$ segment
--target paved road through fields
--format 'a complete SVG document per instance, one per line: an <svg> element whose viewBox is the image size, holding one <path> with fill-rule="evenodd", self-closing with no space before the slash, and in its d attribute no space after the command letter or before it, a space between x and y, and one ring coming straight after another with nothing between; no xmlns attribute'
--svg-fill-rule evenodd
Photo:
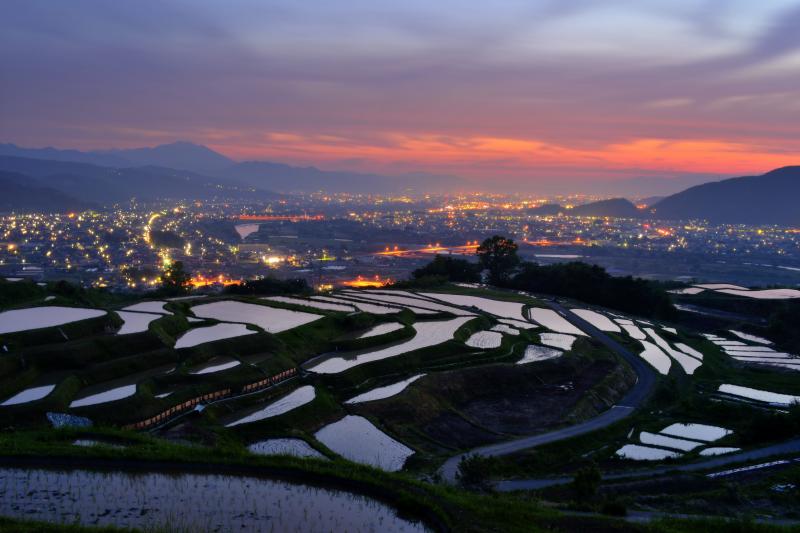
<svg viewBox="0 0 800 533"><path fill-rule="evenodd" d="M449 458L440 469L443 479L449 482L455 481L458 465L462 458L467 455L498 456L507 455L531 448L570 438L604 428L628 416L643 403L652 390L656 382L656 376L652 368L639 357L628 350L600 330L556 302L548 302L549 306L571 323L589 335L628 362L637 375L637 382L620 401L609 410L591 419L575 425L548 432L476 448Z"/></svg>
<svg viewBox="0 0 800 533"><path fill-rule="evenodd" d="M689 464L660 467L614 474L608 474L601 476L605 480L609 480L629 478L637 478L668 474L676 472L688 472L708 470L737 463L752 461L778 455L785 455L800 452L800 439L795 439L781 443L738 453L731 454ZM504 492L518 490L534 490L556 485L566 484L572 481L572 477L562 477L560 478L549 478L527 479L501 481L495 485L495 489Z"/></svg>

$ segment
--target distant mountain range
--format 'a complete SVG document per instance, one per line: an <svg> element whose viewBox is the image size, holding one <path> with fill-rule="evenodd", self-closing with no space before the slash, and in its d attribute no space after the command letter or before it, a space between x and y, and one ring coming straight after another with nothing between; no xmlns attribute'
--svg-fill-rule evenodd
<svg viewBox="0 0 800 533"><path fill-rule="evenodd" d="M60 191L46 186L29 176L12 172L0 171L0 212L27 210L43 212L79 211L98 207L91 203L68 195Z"/></svg>
<svg viewBox="0 0 800 533"><path fill-rule="evenodd" d="M134 197L143 200L170 198L182 199L239 198L262 200L276 197L276 193L324 191L329 192L385 193L420 192L456 192L472 189L469 183L456 177L425 174L414 174L396 177L340 171L326 171L311 167L298 167L266 161L236 162L206 147L186 142L178 142L149 148L86 152L51 148L33 149L21 148L11 144L0 144L0 209L41 209L45 206L63 205L65 209L122 202ZM714 222L734 222L756 224L800 225L800 209L797 204L800 193L800 166L780 168L762 175L727 179L693 186L668 197L648 199L646 209L637 209L629 200L618 198L582 205L569 210L553 203L530 210L529 214L554 215L564 211L574 215L624 217L649 217L665 219L704 219ZM642 178L635 180L662 184L670 179ZM686 181L701 180L695 176L689 176Z"/></svg>
<svg viewBox="0 0 800 533"><path fill-rule="evenodd" d="M651 216L666 219L705 219L713 222L755 224L771 224L800 226L800 166L790 166L777 169L762 175L732 178L716 182L699 185L670 196L656 203L648 210Z"/></svg>
<svg viewBox="0 0 800 533"><path fill-rule="evenodd" d="M575 216L613 217L620 218L640 218L647 214L638 208L628 200L624 198L616 198L579 205L571 208L567 208L558 204L545 204L529 210L528 214L539 216L552 216L560 214Z"/></svg>
<svg viewBox="0 0 800 533"><path fill-rule="evenodd" d="M585 204L568 209L556 204L545 204L528 212L533 215L555 215L561 213L578 216L604 216L626 218L652 218L670 220L703 219L714 223L771 224L790 226L800 226L800 166L778 168L763 175L731 178L695 186L661 199L647 199L648 208L639 209L627 199L618 198Z"/></svg>
<svg viewBox="0 0 800 533"><path fill-rule="evenodd" d="M8 156L87 164L120 169L150 166L189 171L220 183L233 182L237 185L248 185L259 189L284 193L324 191L329 192L382 193L401 193L405 191L430 192L435 193L454 192L471 188L466 182L456 177L421 173L398 176L389 176L343 171L326 171L311 167L298 167L266 161L250 161L238 163L204 146L186 142L176 142L149 148L83 152L75 150L60 150L53 148L32 149L22 148L12 144L0 144L0 156Z"/></svg>
<svg viewBox="0 0 800 533"><path fill-rule="evenodd" d="M569 213L575 216L604 216L622 218L638 218L642 216L642 212L632 203L628 200L623 198L616 198L614 199L604 200L581 205L574 207Z"/></svg>
<svg viewBox="0 0 800 533"><path fill-rule="evenodd" d="M20 187L61 192L63 209L73 209L75 205L91 205L98 206L124 202L134 198L142 200L155 200L167 198L180 199L249 198L256 200L276 199L275 193L258 190L251 186L230 181L225 182L186 171L153 166L130 168L104 167L91 164L7 156L0 156L0 171L8 178L0 184L0 197L16 192L19 201L12 206L17 210L38 210L41 200L32 195L24 195ZM57 198L51 195L54 203Z"/></svg>

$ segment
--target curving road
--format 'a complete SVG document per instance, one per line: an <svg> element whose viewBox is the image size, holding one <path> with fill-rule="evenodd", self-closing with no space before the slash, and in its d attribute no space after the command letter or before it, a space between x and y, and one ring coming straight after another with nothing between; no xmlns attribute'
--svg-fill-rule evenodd
<svg viewBox="0 0 800 533"><path fill-rule="evenodd" d="M610 409L596 417L575 425L545 433L512 440L496 444L479 447L451 457L439 468L443 479L449 482L455 482L459 462L467 455L496 456L508 455L527 449L570 438L604 428L628 416L643 403L652 390L656 382L656 376L652 368L639 357L633 354L603 332L553 300L547 304L567 320L627 361L637 374L637 382L618 403Z"/></svg>
<svg viewBox="0 0 800 533"><path fill-rule="evenodd" d="M800 452L800 439L795 439L777 444L688 464L660 467L614 474L606 474L602 476L602 480L613 480L618 479L647 477L680 472L691 472L711 469L732 464L767 458L771 456L791 454ZM495 484L495 489L502 492L521 490L534 490L556 485L566 484L572 482L572 477L525 479L501 481Z"/></svg>

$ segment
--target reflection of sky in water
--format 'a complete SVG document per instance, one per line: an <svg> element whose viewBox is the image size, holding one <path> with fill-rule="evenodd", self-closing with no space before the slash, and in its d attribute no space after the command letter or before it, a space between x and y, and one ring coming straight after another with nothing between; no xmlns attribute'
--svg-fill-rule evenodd
<svg viewBox="0 0 800 533"><path fill-rule="evenodd" d="M138 528L152 528L166 525L198 531L346 531L354 532L424 531L423 526L400 519L390 507L369 498L345 492L275 481L219 475L185 475L105 473L78 470L69 472L40 470L2 469L0 473L0 515L47 521Z"/></svg>

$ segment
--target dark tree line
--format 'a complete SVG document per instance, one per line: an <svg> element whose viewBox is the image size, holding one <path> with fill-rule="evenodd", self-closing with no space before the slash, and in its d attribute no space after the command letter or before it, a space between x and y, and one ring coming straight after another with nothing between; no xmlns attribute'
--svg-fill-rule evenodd
<svg viewBox="0 0 800 533"><path fill-rule="evenodd" d="M301 294L310 293L311 289L305 279L300 278L294 279L279 279L272 277L267 277L261 279L244 281L244 283L226 286L224 292L230 294L240 294L244 295L251 294L275 295L296 294Z"/></svg>
<svg viewBox="0 0 800 533"><path fill-rule="evenodd" d="M485 269L489 283L498 287L570 298L642 316L662 318L673 318L676 311L668 295L660 284L639 278L610 276L602 267L581 262L575 262L541 265L534 262L523 262L518 255L518 245L511 239L497 235L485 240L477 250L479 261L478 265L463 259L438 256L429 264L413 273L414 278L419 282L433 278L457 282L474 282L481 279L481 272Z"/></svg>

